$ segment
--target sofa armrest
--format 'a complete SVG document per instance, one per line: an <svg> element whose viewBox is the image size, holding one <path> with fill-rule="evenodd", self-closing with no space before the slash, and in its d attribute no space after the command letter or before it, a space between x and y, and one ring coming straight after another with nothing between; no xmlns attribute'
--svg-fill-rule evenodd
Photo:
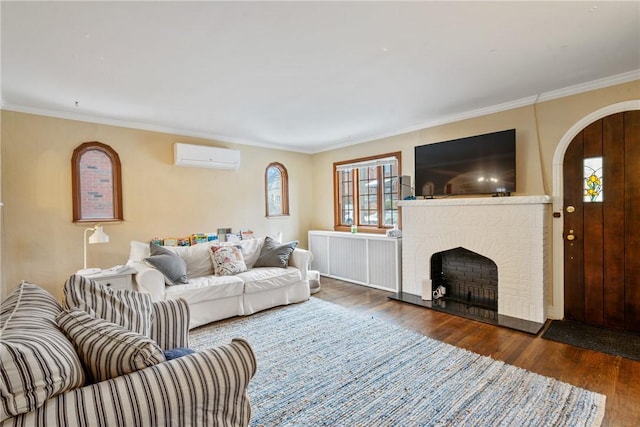
<svg viewBox="0 0 640 427"><path fill-rule="evenodd" d="M23 426L133 426L137 427L160 426L248 426L251 415L251 411L247 388L256 371L256 359L250 344L242 339L234 339L231 343L185 356L119 377L67 392L50 399L41 407L34 411L5 420L0 426L18 425Z"/></svg>
<svg viewBox="0 0 640 427"><path fill-rule="evenodd" d="M165 300L165 282L164 275L159 271L153 267L139 261L130 261L126 264L128 265L136 270L135 280L141 292L150 293L153 302Z"/></svg>
<svg viewBox="0 0 640 427"><path fill-rule="evenodd" d="M301 280L307 280L307 273L312 260L312 253L309 251L304 249L296 248L291 255L289 259L289 266L295 267L299 269L301 273Z"/></svg>
<svg viewBox="0 0 640 427"><path fill-rule="evenodd" d="M167 350L180 347L188 347L190 313L188 303L183 299L175 299L173 300L160 301L153 303L152 310L153 315L150 334L150 338L154 340L163 350Z"/></svg>

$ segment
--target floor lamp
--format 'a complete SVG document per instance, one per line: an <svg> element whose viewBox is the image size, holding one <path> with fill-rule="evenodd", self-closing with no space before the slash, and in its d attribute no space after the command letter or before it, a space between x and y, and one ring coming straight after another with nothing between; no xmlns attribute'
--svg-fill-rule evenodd
<svg viewBox="0 0 640 427"><path fill-rule="evenodd" d="M86 228L84 231L84 265L83 269L79 270L76 274L84 275L88 275L95 274L101 272L101 268L87 268L87 241L88 239L88 244L103 243L109 243L109 236L104 233L102 225L98 224L94 227ZM87 233L89 231L94 231L94 233L87 239Z"/></svg>

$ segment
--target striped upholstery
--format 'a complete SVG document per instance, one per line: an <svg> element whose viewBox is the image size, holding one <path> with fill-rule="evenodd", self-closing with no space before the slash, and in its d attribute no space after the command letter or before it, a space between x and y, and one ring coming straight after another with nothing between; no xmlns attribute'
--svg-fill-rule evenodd
<svg viewBox="0 0 640 427"><path fill-rule="evenodd" d="M125 427L166 426L248 426L251 412L247 389L250 380L256 372L256 360L250 345L243 339L234 339L232 343L176 359L136 372L69 392L48 400L45 405L34 411L0 423L0 427L15 426L90 426L94 427L121 426Z"/></svg>
<svg viewBox="0 0 640 427"><path fill-rule="evenodd" d="M149 338L102 319L94 317L80 309L61 312L57 317L57 323L74 345L92 383L106 380L145 368L166 361L163 352L154 341Z"/></svg>
<svg viewBox="0 0 640 427"><path fill-rule="evenodd" d="M15 291L4 300L0 306L0 383L0 421L8 417L33 410L42 405L51 397L83 385L85 378L82 366L74 348L57 326L54 318L62 309L53 296L43 289L31 283L23 282Z"/></svg>
<svg viewBox="0 0 640 427"><path fill-rule="evenodd" d="M190 314L187 302L183 299L176 299L156 302L152 306L152 320L150 336L159 346L162 350L168 350L180 347L188 347L189 325Z"/></svg>
<svg viewBox="0 0 640 427"><path fill-rule="evenodd" d="M145 336L149 336L151 326L152 304L150 295L128 290L114 290L101 285L94 281L80 275L72 275L64 284L65 308L79 308L90 314L116 324Z"/></svg>

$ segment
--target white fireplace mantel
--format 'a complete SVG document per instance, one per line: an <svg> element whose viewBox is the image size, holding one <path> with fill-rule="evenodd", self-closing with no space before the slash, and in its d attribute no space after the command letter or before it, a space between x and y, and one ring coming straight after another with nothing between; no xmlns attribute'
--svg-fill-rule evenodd
<svg viewBox="0 0 640 427"><path fill-rule="evenodd" d="M549 239L548 222L550 215L551 197L543 195L533 196L454 198L401 201L403 232L402 281L402 292L419 296L424 300L431 300L430 258L433 254L458 247L463 247L493 260L498 268L498 314L541 323L546 320L546 307L545 298L549 265L547 251Z"/></svg>
<svg viewBox="0 0 640 427"><path fill-rule="evenodd" d="M398 206L407 207L434 206L467 206L490 205L510 205L533 204L549 204L552 200L550 196L544 195L538 195L536 196L521 196L499 197L484 197L462 198L446 198L434 199L412 200L403 200L398 202Z"/></svg>

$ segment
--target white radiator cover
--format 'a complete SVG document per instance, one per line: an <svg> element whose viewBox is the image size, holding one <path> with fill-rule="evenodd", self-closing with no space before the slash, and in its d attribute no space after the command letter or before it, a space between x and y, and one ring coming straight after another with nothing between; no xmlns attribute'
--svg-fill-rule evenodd
<svg viewBox="0 0 640 427"><path fill-rule="evenodd" d="M319 271L322 275L393 292L399 292L401 283L401 256L402 239L392 238L376 234L358 233L352 234L343 232L323 231L309 231L308 235L309 249L313 253L312 269Z"/></svg>

